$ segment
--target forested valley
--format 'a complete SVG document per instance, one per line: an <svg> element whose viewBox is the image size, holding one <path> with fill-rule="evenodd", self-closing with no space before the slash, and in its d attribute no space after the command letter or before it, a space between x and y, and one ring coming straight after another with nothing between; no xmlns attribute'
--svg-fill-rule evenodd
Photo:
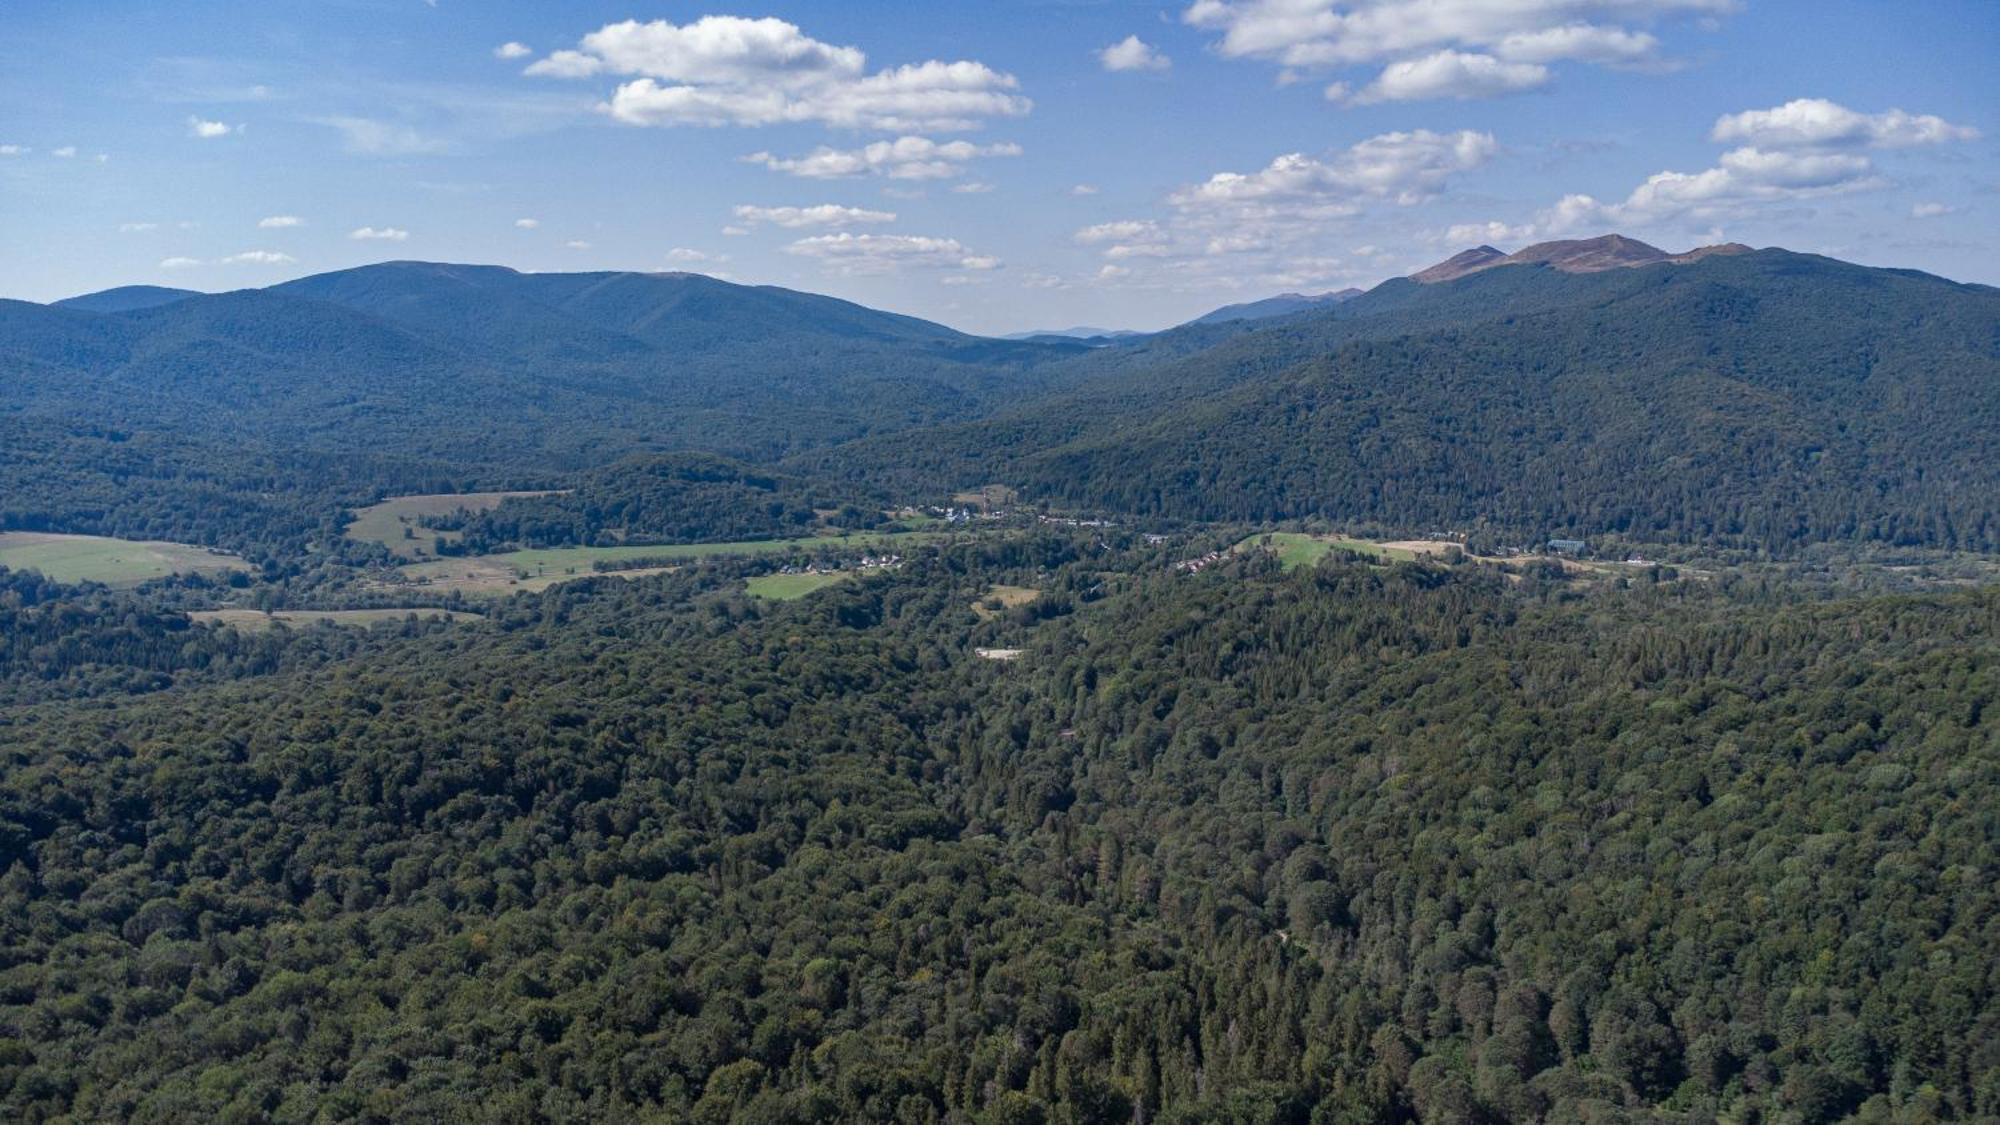
<svg viewBox="0 0 2000 1125"><path fill-rule="evenodd" d="M1993 289L1768 249L1578 275L1529 263L1144 336L996 341L810 294L678 274L523 274L497 268L392 262L229 295L150 290L0 312L0 1120L28 1122L896 1122L912 1125L1922 1122L2000 1117L2000 296Z"/></svg>

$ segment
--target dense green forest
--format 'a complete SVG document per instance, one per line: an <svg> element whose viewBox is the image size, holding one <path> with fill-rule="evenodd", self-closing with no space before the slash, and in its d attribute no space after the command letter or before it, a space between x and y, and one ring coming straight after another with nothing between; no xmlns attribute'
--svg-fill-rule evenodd
<svg viewBox="0 0 2000 1125"><path fill-rule="evenodd" d="M549 495L510 497L493 509L433 521L433 526L459 531L463 537L448 547L449 552L478 554L511 546L537 547L621 542L648 543L723 542L808 535L815 527L870 528L884 523L885 496L854 487L835 489L724 457L701 454L672 454L628 459L583 475L571 490Z"/></svg>
<svg viewBox="0 0 2000 1125"><path fill-rule="evenodd" d="M359 634L348 654L159 692L1 708L0 1105L9 1119L1201 1122L1978 1119L2000 1115L2000 891L2000 804L2000 599L1991 590L1832 602L1730 577L1664 582L1341 561L1289 572L1257 552L1187 575L1167 565L1190 545L1018 535L915 553L903 567L781 604L747 600L726 561L631 583L593 578L501 603L484 624ZM104 652L145 664L149 620L127 619ZM972 607L995 584L1037 589L1038 599L994 616ZM205 626L185 631L188 653L242 643ZM82 595L34 586L16 612ZM1016 662L980 659L982 645L1024 649Z"/></svg>

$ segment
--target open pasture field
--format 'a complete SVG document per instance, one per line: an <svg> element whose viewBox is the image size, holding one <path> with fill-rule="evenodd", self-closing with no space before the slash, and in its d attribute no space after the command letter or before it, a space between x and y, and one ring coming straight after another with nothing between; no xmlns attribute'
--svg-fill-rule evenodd
<svg viewBox="0 0 2000 1125"><path fill-rule="evenodd" d="M385 622L400 622L413 615L423 619L446 618L456 621L482 621L480 614L431 608L397 608L327 611L283 610L270 612L247 609L231 609L191 612L188 616L197 623L226 624L247 632L264 631L279 625L297 628L324 622L351 627L366 627Z"/></svg>
<svg viewBox="0 0 2000 1125"><path fill-rule="evenodd" d="M461 509L474 512L491 510L507 498L554 494L548 491L497 491L459 494L431 494L394 497L357 511L346 530L347 537L360 541L380 543L399 557L412 560L435 558L434 541L441 538L449 542L456 541L458 533L421 527L422 518L447 515Z"/></svg>
<svg viewBox="0 0 2000 1125"><path fill-rule="evenodd" d="M822 572L807 574L776 574L751 577L746 580L746 593L752 597L780 601L797 599L820 589L851 579L852 572Z"/></svg>
<svg viewBox="0 0 2000 1125"><path fill-rule="evenodd" d="M1032 588L1002 585L994 585L989 588L984 596L974 602L973 608L974 614L983 620L994 618L1006 610L1032 603L1040 597L1040 591Z"/></svg>
<svg viewBox="0 0 2000 1125"><path fill-rule="evenodd" d="M537 592L565 582L594 577L633 579L669 572L670 566L642 567L600 572L587 565L539 568L525 572L512 564L498 561L506 555L462 558L444 558L402 566L399 570L404 581L419 585L432 592L460 592L468 596L503 597L522 592Z"/></svg>
<svg viewBox="0 0 2000 1125"><path fill-rule="evenodd" d="M403 579L435 589L460 590L470 595L504 596L523 591L537 591L565 581L594 577L635 578L665 572L674 562L712 557L769 554L800 548L832 547L854 549L921 544L945 537L942 533L869 534L713 543L528 549L483 556L438 558L399 567ZM593 568L598 562L623 563L660 560L663 565L600 572Z"/></svg>
<svg viewBox="0 0 2000 1125"><path fill-rule="evenodd" d="M1292 532L1274 532L1252 535L1237 545L1238 552L1263 548L1273 550L1286 568L1315 566L1324 557L1336 549L1352 551L1386 561L1413 561L1421 557L1441 557L1447 544L1429 541L1401 541L1384 543L1327 535L1315 535Z"/></svg>
<svg viewBox="0 0 2000 1125"><path fill-rule="evenodd" d="M37 570L51 580L68 583L89 581L115 586L129 586L178 573L208 572L215 573L249 569L248 564L233 556L198 546L158 541L136 541L94 536L35 532L0 532L0 565L13 570Z"/></svg>

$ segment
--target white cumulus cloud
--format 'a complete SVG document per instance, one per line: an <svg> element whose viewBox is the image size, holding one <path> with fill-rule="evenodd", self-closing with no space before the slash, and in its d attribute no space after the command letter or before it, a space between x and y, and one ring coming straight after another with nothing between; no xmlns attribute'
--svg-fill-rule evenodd
<svg viewBox="0 0 2000 1125"><path fill-rule="evenodd" d="M268 229L276 229L293 228L303 225L303 220L297 216L289 215L275 215L260 219L257 225L261 228Z"/></svg>
<svg viewBox="0 0 2000 1125"><path fill-rule="evenodd" d="M1894 181L1880 170L1869 152L1974 140L1979 131L1938 118L1894 109L1878 113L1861 113L1824 99L1806 98L1768 109L1750 110L1721 117L1710 131L1711 140L1737 145L1719 154L1714 166L1697 172L1663 171L1649 176L1620 201L1604 202L1586 194L1569 194L1525 224L1498 223L1448 230L1447 238L1484 230L1498 237L1545 238L1591 229L1716 223L1764 205L1796 205L1823 198L1890 187Z"/></svg>
<svg viewBox="0 0 2000 1125"><path fill-rule="evenodd" d="M982 145L963 140L941 142L912 134L892 140L877 141L852 150L821 146L802 158L782 158L763 151L743 157L746 162L758 164L771 170L803 178L828 179L873 175L910 180L945 179L964 175L966 163L977 158L1020 156L1021 146L1006 142Z"/></svg>
<svg viewBox="0 0 2000 1125"><path fill-rule="evenodd" d="M53 150L51 154L56 157L66 159L76 157L78 150L74 145L66 145Z"/></svg>
<svg viewBox="0 0 2000 1125"><path fill-rule="evenodd" d="M987 270L999 268L1001 263L997 258L972 253L956 239L924 236L842 232L799 239L785 248L787 253L815 259L840 272L854 274L875 274L891 272L903 267Z"/></svg>
<svg viewBox="0 0 2000 1125"><path fill-rule="evenodd" d="M1355 213L1364 202L1391 201L1408 206L1440 193L1451 175L1480 167L1497 153L1498 145L1492 134L1467 130L1444 134L1419 129L1370 137L1325 160L1300 153L1282 154L1260 171L1249 173L1223 172L1174 194L1172 201L1185 210L1227 210L1262 212L1290 212L1310 217Z"/></svg>
<svg viewBox="0 0 2000 1125"><path fill-rule="evenodd" d="M248 250L219 259L219 264L259 264L266 265L292 263L296 260L286 253L263 250Z"/></svg>
<svg viewBox="0 0 2000 1125"><path fill-rule="evenodd" d="M525 217L516 219L513 225L519 229L529 230L536 229L541 223L538 219Z"/></svg>
<svg viewBox="0 0 2000 1125"><path fill-rule="evenodd" d="M1800 98L1771 109L1753 110L1723 116L1713 125L1712 140L1727 143L1741 143L1765 149L1814 148L1897 148L1976 139L1980 134L1974 128L1952 124L1937 116L1911 114L1897 108L1874 114L1860 113L1822 98Z"/></svg>
<svg viewBox="0 0 2000 1125"><path fill-rule="evenodd" d="M577 48L557 51L525 68L530 75L572 79L608 75L624 78L600 109L615 119L632 125L763 125L813 122L846 128L910 131L964 130L990 118L1026 115L1033 103L1017 93L1017 79L978 62L930 60L869 72L865 54L857 47L828 44L811 38L795 25L779 19L709 15L680 26L666 20L614 22L584 36Z"/></svg>
<svg viewBox="0 0 2000 1125"><path fill-rule="evenodd" d="M895 222L896 213L828 203L809 206L771 206L739 205L732 212L737 218L750 225L768 224L791 229L814 227L840 228L853 225Z"/></svg>
<svg viewBox="0 0 2000 1125"><path fill-rule="evenodd" d="M1135 34L1098 51L1097 55L1104 69L1111 72L1162 71L1171 68L1171 60L1141 39Z"/></svg>
<svg viewBox="0 0 2000 1125"><path fill-rule="evenodd" d="M1346 82L1330 88L1334 100L1352 104L1433 97L1490 97L1535 88L1549 81L1549 72L1532 69L1563 61L1626 67L1661 67L1660 41L1641 26L1676 17L1716 18L1734 11L1739 0L1194 0L1182 12L1183 23L1219 34L1214 48L1225 58L1262 60L1284 67L1287 74L1381 65L1378 76L1353 97Z"/></svg>
<svg viewBox="0 0 2000 1125"><path fill-rule="evenodd" d="M349 233L348 237L353 240L372 241L391 241L400 242L408 239L410 233L404 229L392 227L377 228L370 226L364 226L355 229Z"/></svg>
<svg viewBox="0 0 2000 1125"><path fill-rule="evenodd" d="M527 57L533 53L531 48L524 44L517 41L509 41L495 48L492 53L495 58L503 60L513 60Z"/></svg>
<svg viewBox="0 0 2000 1125"><path fill-rule="evenodd" d="M181 256L167 257L159 262L159 269L178 270L196 267L202 264L198 259Z"/></svg>
<svg viewBox="0 0 2000 1125"><path fill-rule="evenodd" d="M1351 96L1345 84L1335 84L1326 90L1329 100L1356 104L1449 98L1464 99L1486 98L1535 88L1546 84L1551 75L1547 67L1537 63L1504 61L1494 56L1446 49L1415 59L1392 63L1369 85Z"/></svg>
<svg viewBox="0 0 2000 1125"><path fill-rule="evenodd" d="M233 126L220 121L208 120L192 115L185 120L189 136L200 139L211 139L223 137L241 130L240 124Z"/></svg>

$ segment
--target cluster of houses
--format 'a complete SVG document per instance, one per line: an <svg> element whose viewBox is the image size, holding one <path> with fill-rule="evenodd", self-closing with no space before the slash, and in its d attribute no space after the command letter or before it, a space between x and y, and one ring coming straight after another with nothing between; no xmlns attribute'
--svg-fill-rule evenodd
<svg viewBox="0 0 2000 1125"><path fill-rule="evenodd" d="M835 574L858 570L882 570L899 568L903 562L902 556L894 553L879 556L864 555L853 565L822 565L815 563L799 565L787 565L779 569L776 573L790 575L804 575Z"/></svg>
<svg viewBox="0 0 2000 1125"><path fill-rule="evenodd" d="M1174 570L1185 573L1197 573L1224 560L1232 553L1226 549L1218 549L1196 558L1179 561L1174 564Z"/></svg>

